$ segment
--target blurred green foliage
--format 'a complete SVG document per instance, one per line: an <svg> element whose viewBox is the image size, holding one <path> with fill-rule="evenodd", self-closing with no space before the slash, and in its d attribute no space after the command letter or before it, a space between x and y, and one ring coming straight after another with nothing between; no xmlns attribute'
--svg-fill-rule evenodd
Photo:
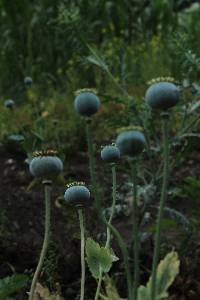
<svg viewBox="0 0 200 300"><path fill-rule="evenodd" d="M187 129L189 118L193 123L193 115L188 113L188 108L199 100L198 81L200 70L200 52L199 48L200 34L200 6L197 1L189 1L185 0L173 1L160 0L148 1L133 0L129 2L125 1L113 1L97 0L92 2L85 0L69 1L54 1L50 0L29 2L22 0L10 1L0 0L0 41L1 45L0 66L0 129L0 141L7 146L10 135L15 134L24 136L24 141L21 146L10 145L18 151L29 153L43 147L59 148L60 152L67 154L72 154L79 149L84 149L85 141L83 137L84 123L76 117L73 108L74 91L80 88L89 87L96 87L102 102L102 106L93 123L96 130L96 140L112 139L118 128L132 124L142 126L146 132L147 138L152 138L152 129L157 128L155 119L152 123L149 112L142 102L146 88L146 82L155 77L172 75L177 81L186 83L178 113L174 119L173 131ZM4 99L12 98L15 102L15 110L11 111L3 107ZM24 76L30 76L34 79L32 88L27 89L24 85ZM179 121L184 116L185 122Z"/></svg>
<svg viewBox="0 0 200 300"><path fill-rule="evenodd" d="M13 274L15 275L5 277L5 278L0 279L0 300L13 300L15 299L9 296L11 296L14 294L15 294L21 290L22 288L26 287L28 280L28 276L23 274Z"/></svg>
<svg viewBox="0 0 200 300"><path fill-rule="evenodd" d="M188 154L199 149L200 66L200 1L182 0L133 0L129 1L113 0L108 1L104 0L57 0L28 1L22 0L0 0L0 146L10 152L26 154L29 158L33 151L45 148L57 148L62 158L86 149L84 129L85 123L75 114L73 106L74 92L78 89L88 87L96 87L102 103L100 110L94 118L92 125L95 129L94 140L99 143L111 142L119 128L131 125L142 127L147 139L147 150L144 155L155 159L153 164L148 162L140 171L141 199L143 212L154 205L158 195L152 197L161 180L161 171L160 122L157 114L151 114L143 100L148 81L155 77L166 76L173 76L179 84L181 91L181 102L172 112L170 133L171 139L172 168L186 163ZM199 193L199 178L186 177L177 196L187 198L195 203L192 224L199 226L199 213L197 200ZM163 226L166 231L179 225L190 234L190 225L184 215L171 208L167 208ZM49 285L54 287L54 278L57 265L52 265L57 251L52 247L44 269ZM67 223L66 232L73 232L71 239L78 239L75 213L68 208L63 212ZM6 215L0 213L0 236L9 241L10 233L6 228L7 224ZM12 111L3 106L5 99L12 99L16 102ZM24 85L24 76L30 76L34 79L32 87L28 88ZM9 277L6 281L2 279L0 284L8 292L8 284L17 278ZM26 282L26 278L22 278L22 287ZM153 233L154 227L150 226L149 231ZM119 200L119 213L122 206ZM5 294L3 300L9 295ZM17 285L13 292L17 291Z"/></svg>

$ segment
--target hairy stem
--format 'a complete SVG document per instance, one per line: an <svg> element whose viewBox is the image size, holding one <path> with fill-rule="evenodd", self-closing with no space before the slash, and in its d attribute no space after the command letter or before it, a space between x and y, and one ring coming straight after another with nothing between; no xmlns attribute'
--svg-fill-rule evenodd
<svg viewBox="0 0 200 300"><path fill-rule="evenodd" d="M111 224L112 222L115 211L116 201L116 166L114 163L112 166L112 205L110 217L108 221L108 224ZM108 247L109 249L111 236L110 229L107 225L107 238L105 246L107 249Z"/></svg>
<svg viewBox="0 0 200 300"><path fill-rule="evenodd" d="M86 132L88 148L88 152L89 164L90 174L92 186L92 190L94 194L95 202L95 208L98 214L100 211L100 199L97 188L97 183L95 167L95 161L93 143L92 133L91 131L90 120L87 120L86 123Z"/></svg>
<svg viewBox="0 0 200 300"><path fill-rule="evenodd" d="M168 134L167 130L168 124L168 118L166 117L164 118L163 119L162 125L163 137L163 148L164 146L163 153L164 164L163 173L163 178L162 189L161 193L160 204L157 220L155 239L155 245L153 258L152 273L152 279L151 296L151 300L155 300L156 292L156 285L157 267L159 259L160 253L161 233L161 225L163 214L165 204L167 196L168 179L169 175L169 151Z"/></svg>
<svg viewBox="0 0 200 300"><path fill-rule="evenodd" d="M32 281L31 288L29 296L29 300L34 300L34 297L36 285L42 268L47 251L48 246L49 242L50 230L50 201L51 187L51 183L49 182L44 182L45 194L45 232L43 244L39 260L34 276Z"/></svg>
<svg viewBox="0 0 200 300"><path fill-rule="evenodd" d="M140 274L139 263L139 250L140 246L139 237L139 216L137 200L137 174L136 163L134 160L131 164L131 174L133 186L133 211L132 215L133 219L133 226L134 246L134 277L133 290L134 300L137 300L137 293L139 281Z"/></svg>
<svg viewBox="0 0 200 300"><path fill-rule="evenodd" d="M79 209L78 212L80 225L81 239L81 293L80 300L84 300L84 296L85 282L85 252L84 254L85 248L85 237L84 222L83 213L82 209Z"/></svg>

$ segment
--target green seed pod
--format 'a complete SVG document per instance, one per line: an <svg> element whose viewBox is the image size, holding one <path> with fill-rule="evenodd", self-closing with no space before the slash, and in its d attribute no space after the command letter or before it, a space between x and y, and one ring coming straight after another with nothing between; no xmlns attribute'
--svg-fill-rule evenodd
<svg viewBox="0 0 200 300"><path fill-rule="evenodd" d="M33 81L31 77L28 76L24 78L24 82L25 86L30 87L31 86Z"/></svg>
<svg viewBox="0 0 200 300"><path fill-rule="evenodd" d="M35 157L31 160L29 167L30 173L35 177L37 177L47 179L55 177L57 177L63 169L63 164L59 157L55 156L51 151L48 151L44 152L38 152Z"/></svg>
<svg viewBox="0 0 200 300"><path fill-rule="evenodd" d="M11 109L13 108L15 103L12 99L9 99L5 101L4 104L5 107Z"/></svg>
<svg viewBox="0 0 200 300"><path fill-rule="evenodd" d="M82 207L87 206L88 203L90 199L90 191L83 185L79 185L77 182L77 185L71 186L67 188L64 195L64 199L70 204L77 207Z"/></svg>
<svg viewBox="0 0 200 300"><path fill-rule="evenodd" d="M179 99L180 93L178 88L174 83L168 82L159 82L151 85L147 90L145 96L145 100L148 105L153 109L167 110L168 109L176 105Z"/></svg>
<svg viewBox="0 0 200 300"><path fill-rule="evenodd" d="M84 117L89 117L96 113L98 110L100 106L100 101L98 97L92 92L88 91L83 91L85 92L79 92L81 93L77 95L74 101L74 106L76 111L81 115L86 116Z"/></svg>
<svg viewBox="0 0 200 300"><path fill-rule="evenodd" d="M120 158L120 151L116 145L108 145L104 147L103 148L101 151L101 159L106 162L110 163L114 163L118 161Z"/></svg>
<svg viewBox="0 0 200 300"><path fill-rule="evenodd" d="M117 147L119 148L121 155L133 157L139 154L143 151L146 141L143 133L139 131L129 130L131 131L126 131L119 134L116 140Z"/></svg>

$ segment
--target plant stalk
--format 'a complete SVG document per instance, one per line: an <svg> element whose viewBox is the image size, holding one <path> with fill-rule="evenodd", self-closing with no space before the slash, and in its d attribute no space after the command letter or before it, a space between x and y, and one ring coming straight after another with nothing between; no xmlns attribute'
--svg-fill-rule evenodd
<svg viewBox="0 0 200 300"><path fill-rule="evenodd" d="M108 224L111 225L115 210L116 200L116 164L113 164L111 170L112 168L112 205L110 217L108 221ZM100 269L100 274L97 287L95 298L95 300L98 300L101 288L102 280L102 275L103 275L101 270ZM110 246L111 235L110 228L107 224L107 237L106 241L105 248L109 248Z"/></svg>
<svg viewBox="0 0 200 300"><path fill-rule="evenodd" d="M116 188L117 190L116 183L116 164L113 164L112 167L112 205L110 217L108 221L108 224L111 224L114 216L116 203ZM107 225L107 238L106 242L105 247L108 248L110 247L110 243L111 237L110 229Z"/></svg>
<svg viewBox="0 0 200 300"><path fill-rule="evenodd" d="M100 214L100 199L97 187L97 183L95 167L95 159L94 154L93 141L91 129L90 122L92 122L88 119L87 121L86 119L86 132L88 148L88 152L89 164L90 175L92 186L92 190L94 194L95 202L94 206L98 214Z"/></svg>
<svg viewBox="0 0 200 300"><path fill-rule="evenodd" d="M50 181L46 181L42 184L44 184L45 194L45 231L43 244L39 260L34 276L32 282L29 296L29 300L34 300L34 297L36 285L44 262L48 247L49 242L50 230L50 211L51 213L50 204L51 187L51 183Z"/></svg>
<svg viewBox="0 0 200 300"><path fill-rule="evenodd" d="M102 280L102 276L103 274L101 268L100 271L100 275L99 276L97 288L95 296L95 300L98 300L99 298L101 288Z"/></svg>
<svg viewBox="0 0 200 300"><path fill-rule="evenodd" d="M137 172L136 163L134 159L133 162L131 164L131 174L133 186L133 211L132 215L133 219L133 225L134 245L134 277L133 290L134 300L137 300L138 287L140 274L139 263L139 252L140 248L139 233L139 216L137 200Z"/></svg>
<svg viewBox="0 0 200 300"><path fill-rule="evenodd" d="M159 259L160 254L161 234L161 223L162 221L164 208L167 197L168 178L169 176L169 151L168 130L167 131L168 124L168 117L166 116L164 117L163 118L162 124L163 138L163 157L164 161L163 174L163 178L162 189L161 193L160 204L157 220L156 230L155 237L155 245L153 258L152 271L152 277L151 296L151 300L155 300L156 294L156 285L157 267Z"/></svg>
<svg viewBox="0 0 200 300"><path fill-rule="evenodd" d="M82 209L79 209L78 212L80 225L81 239L81 291L80 300L84 300L85 281L85 248L85 237L84 222L83 213Z"/></svg>
<svg viewBox="0 0 200 300"><path fill-rule="evenodd" d="M117 229L111 224L108 223L104 217L104 222L110 229L113 234L116 238L122 253L124 263L125 267L125 270L127 282L128 298L128 300L132 300L133 299L132 294L132 278L130 270L129 257L127 246L121 235Z"/></svg>

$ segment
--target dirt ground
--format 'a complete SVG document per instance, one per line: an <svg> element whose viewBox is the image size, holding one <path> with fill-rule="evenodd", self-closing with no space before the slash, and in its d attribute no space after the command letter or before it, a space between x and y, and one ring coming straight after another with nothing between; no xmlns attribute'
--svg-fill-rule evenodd
<svg viewBox="0 0 200 300"><path fill-rule="evenodd" d="M27 164L23 156L14 156L10 154L2 152L0 158L0 171L1 175L0 184L0 273L0 278L10 275L14 272L21 273L32 274L35 269L43 238L43 215L44 209L43 188L40 186L33 187L30 191L28 187L33 178L29 173ZM63 186L53 188L52 203L52 232L50 249L48 253L48 261L39 280L43 283L47 283L51 289L55 289L59 282L64 298L74 300L76 299L80 284L79 237L79 228L75 212L65 207L62 197L64 190ZM187 242L187 251L181 258L181 271L174 284L171 290L171 300L200 300L200 243L198 239L198 235L195 231ZM79 153L75 159L70 159L70 164L66 163L66 167L64 171L64 176L67 181L82 180L89 182L87 159L86 153ZM146 281L150 273L153 243L151 235L142 247L141 263L142 267L142 280ZM199 176L198 155L193 155L188 161L188 165L181 169L173 171L175 182L179 182L183 176ZM110 273L114 276L122 296L124 296L125 291L125 287L122 262L117 262ZM115 220L116 225L121 232L123 236L129 240L130 232L130 227L126 216L121 216ZM93 230L93 238L103 239L99 232L100 228L93 220L94 216L90 210L87 212L88 226L88 232L95 225L95 230ZM192 204L186 199L179 198L179 202L173 203L174 207L190 216L190 208ZM88 299L93 297L96 285L96 281L91 278L88 271L87 280L86 291ZM169 240L172 241L179 237L179 233L172 231L169 235ZM120 251L114 241L114 249L120 257ZM18 299L28 299L20 294ZM104 174L99 175L103 180Z"/></svg>

